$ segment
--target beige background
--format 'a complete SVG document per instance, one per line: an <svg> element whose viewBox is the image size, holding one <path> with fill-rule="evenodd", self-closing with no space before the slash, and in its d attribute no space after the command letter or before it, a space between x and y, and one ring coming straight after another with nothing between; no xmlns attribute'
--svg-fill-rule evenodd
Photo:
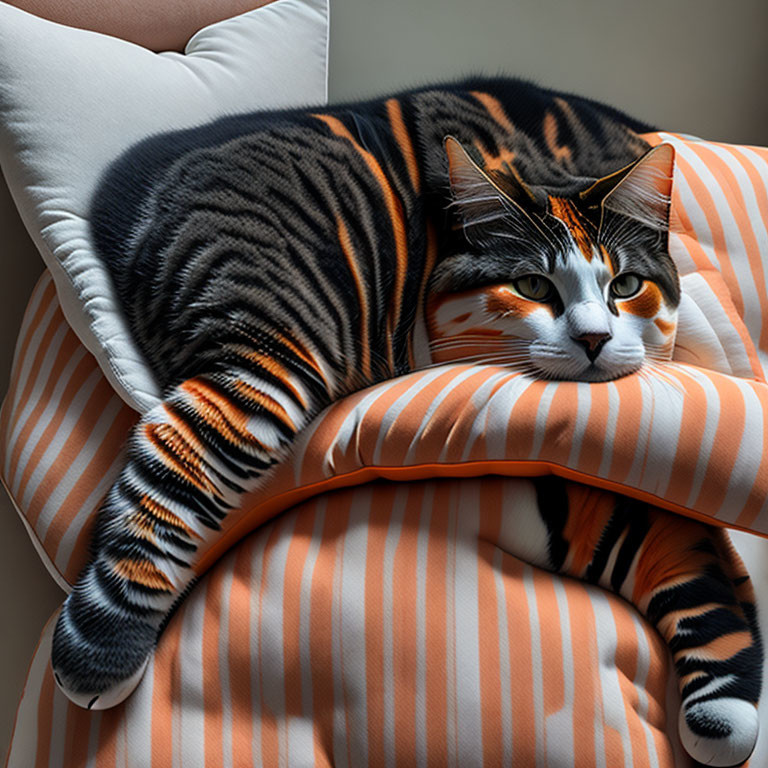
<svg viewBox="0 0 768 768"><path fill-rule="evenodd" d="M765 97L765 77L768 72L768 4L761 0L724 3L719 0L693 0L628 2L615 0L389 0L331 0L331 95L334 100L353 98L467 73L505 73L523 75L545 84L606 100L664 128L726 141L768 144L768 101ZM63 595L44 570L4 492L0 491L0 702L0 758L4 755L26 670L43 623L59 603ZM0 183L0 392L5 391L14 343L26 299L42 266L15 213L4 185ZM768 586L768 568L757 578Z"/></svg>

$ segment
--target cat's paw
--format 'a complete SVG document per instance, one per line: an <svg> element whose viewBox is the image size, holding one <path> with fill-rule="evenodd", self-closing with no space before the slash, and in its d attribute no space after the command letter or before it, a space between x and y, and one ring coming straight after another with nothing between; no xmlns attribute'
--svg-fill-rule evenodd
<svg viewBox="0 0 768 768"><path fill-rule="evenodd" d="M83 708L91 710L102 710L111 708L122 702L135 690L142 678L149 660L149 655L140 667L131 676L119 683L99 692L93 691L84 691L79 687L74 687L76 683L66 676L62 677L63 672L57 671L54 667L54 678L58 687L70 701Z"/></svg>
<svg viewBox="0 0 768 768"><path fill-rule="evenodd" d="M691 757L704 765L721 767L741 765L752 754L758 737L759 723L757 708L750 702L735 698L716 698L711 700L696 702L689 706L682 705L679 713L678 728L682 744Z"/></svg>
<svg viewBox="0 0 768 768"><path fill-rule="evenodd" d="M139 684L154 648L157 632L154 626L142 621L137 621L93 605L85 612L74 591L66 600L58 617L53 637L51 661L55 681L60 689L74 704L89 709L105 709L115 706L127 698Z"/></svg>

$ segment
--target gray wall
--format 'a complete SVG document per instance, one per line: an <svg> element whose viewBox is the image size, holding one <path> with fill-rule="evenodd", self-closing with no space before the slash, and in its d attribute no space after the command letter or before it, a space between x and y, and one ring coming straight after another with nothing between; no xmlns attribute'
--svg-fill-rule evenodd
<svg viewBox="0 0 768 768"><path fill-rule="evenodd" d="M506 73L526 76L541 83L606 100L664 128L727 141L768 144L768 102L763 80L768 70L768 4L763 0L740 0L734 4L711 0L620 2L616 0L506 0L331 0L331 95L334 100L354 98L469 73ZM0 603L3 607L0 646L0 760L9 738L15 706L41 626L61 599L61 593L46 574L7 498L0 490ZM41 266L0 181L0 393L5 389L13 346L23 307Z"/></svg>
<svg viewBox="0 0 768 768"><path fill-rule="evenodd" d="M334 99L345 99L470 73L511 74L528 77L539 83L605 100L665 129L689 133L716 140L760 144L768 144L768 103L763 82L768 70L768 4L763 0L674 0L466 0L331 0L331 94Z"/></svg>

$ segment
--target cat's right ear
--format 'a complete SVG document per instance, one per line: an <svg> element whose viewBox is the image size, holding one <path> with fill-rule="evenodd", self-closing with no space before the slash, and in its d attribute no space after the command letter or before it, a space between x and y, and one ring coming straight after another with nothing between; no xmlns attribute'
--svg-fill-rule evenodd
<svg viewBox="0 0 768 768"><path fill-rule="evenodd" d="M604 213L610 211L624 215L635 221L653 229L667 230L670 211L675 162L675 149L670 143L663 143L652 148L632 163L608 176L598 180L579 196L586 206L599 211L601 226Z"/></svg>
<svg viewBox="0 0 768 768"><path fill-rule="evenodd" d="M515 177L501 179L497 173L494 178L479 165L457 139L449 135L444 141L444 145L448 163L448 173L454 204L459 211L465 226L483 224L511 214L523 217L530 224L535 224L523 207L526 201L531 203L535 200L532 194L521 180Z"/></svg>

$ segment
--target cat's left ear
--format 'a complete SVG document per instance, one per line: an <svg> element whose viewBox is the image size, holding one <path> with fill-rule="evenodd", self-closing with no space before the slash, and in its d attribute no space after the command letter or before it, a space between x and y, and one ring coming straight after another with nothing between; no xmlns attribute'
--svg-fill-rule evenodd
<svg viewBox="0 0 768 768"><path fill-rule="evenodd" d="M444 142L448 165L449 177L453 199L460 210L465 221L480 223L500 213L515 214L530 220L530 216L524 211L524 206L531 206L535 201L534 195L521 179L515 176L505 174L504 178L494 178L475 162L468 152L457 139L449 135Z"/></svg>
<svg viewBox="0 0 768 768"><path fill-rule="evenodd" d="M652 229L664 230L668 228L674 170L674 161L675 155L673 145L664 143L651 149L636 161L614 173L597 181L580 195L584 204L591 207L599 207L601 223L607 210L625 215Z"/></svg>

